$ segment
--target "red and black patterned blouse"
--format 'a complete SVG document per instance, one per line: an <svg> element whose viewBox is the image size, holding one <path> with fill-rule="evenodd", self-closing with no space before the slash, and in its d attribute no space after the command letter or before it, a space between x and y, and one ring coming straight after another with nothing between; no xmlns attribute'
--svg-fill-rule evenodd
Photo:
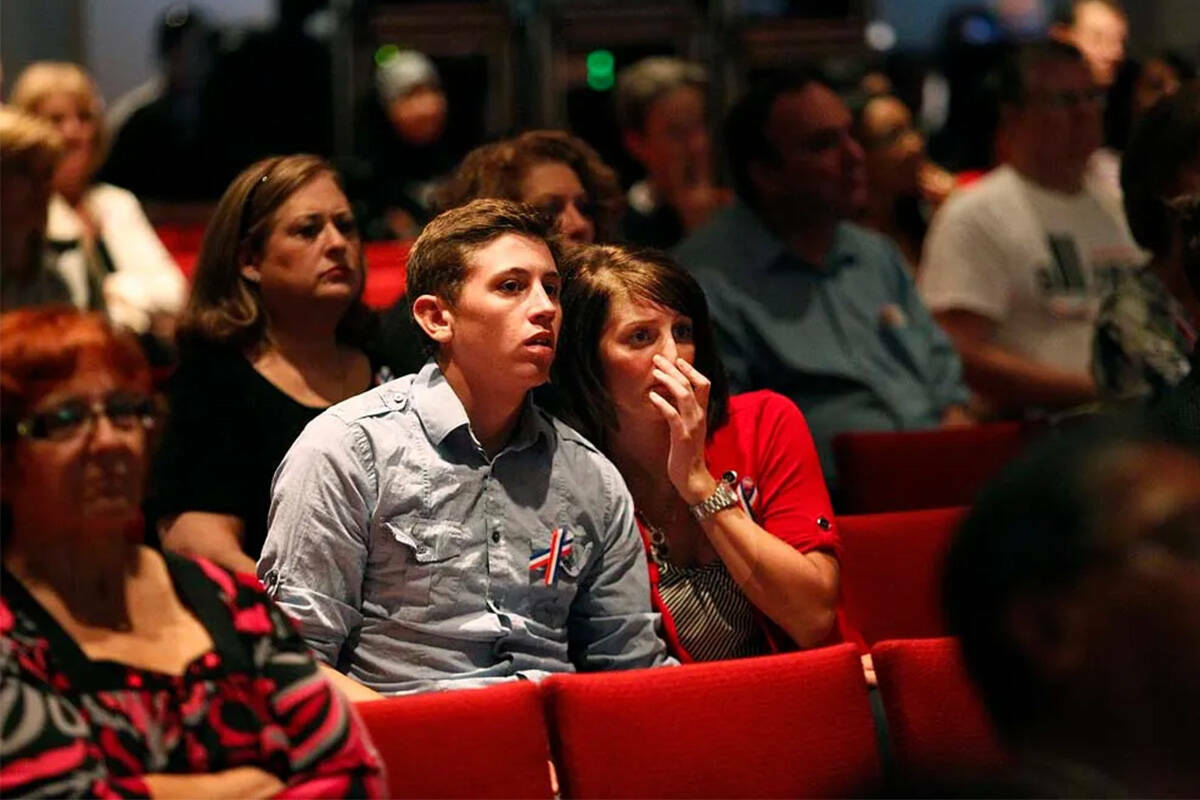
<svg viewBox="0 0 1200 800"><path fill-rule="evenodd" d="M182 601L208 630L215 647L191 662L179 677L107 661L92 661L41 605L6 571L0 589L0 796L148 797L143 775L155 773L207 773L251 765L276 775L287 787L280 797L379 797L386 792L381 763L350 703L328 685L288 618L270 602L253 576L234 574L205 561L164 554L172 580Z"/></svg>

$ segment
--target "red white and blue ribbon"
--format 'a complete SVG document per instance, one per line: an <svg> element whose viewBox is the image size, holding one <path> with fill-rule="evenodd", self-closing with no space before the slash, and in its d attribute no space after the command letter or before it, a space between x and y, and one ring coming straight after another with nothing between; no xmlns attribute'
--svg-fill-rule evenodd
<svg viewBox="0 0 1200 800"><path fill-rule="evenodd" d="M545 585L551 585L555 582L558 570L563 558L571 553L573 539L567 528L562 527L552 530L549 548L535 552L531 557L529 569L533 571L545 568L544 581Z"/></svg>

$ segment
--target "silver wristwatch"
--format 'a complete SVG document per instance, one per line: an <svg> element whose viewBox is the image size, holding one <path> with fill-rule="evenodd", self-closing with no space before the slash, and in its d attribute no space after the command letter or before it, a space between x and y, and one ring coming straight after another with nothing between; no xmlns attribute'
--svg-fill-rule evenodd
<svg viewBox="0 0 1200 800"><path fill-rule="evenodd" d="M736 490L737 476L735 472L730 471L725 473L713 494L699 503L689 506L689 511L699 523L720 511L738 504L740 500Z"/></svg>

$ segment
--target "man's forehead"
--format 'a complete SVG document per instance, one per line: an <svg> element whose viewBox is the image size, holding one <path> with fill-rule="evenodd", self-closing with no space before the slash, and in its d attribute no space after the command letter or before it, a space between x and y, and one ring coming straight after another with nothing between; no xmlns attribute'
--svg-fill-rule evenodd
<svg viewBox="0 0 1200 800"><path fill-rule="evenodd" d="M471 274L480 273L492 274L512 269L524 269L542 274L556 272L557 268L552 254L546 242L540 238L517 233L504 233L467 253L466 264Z"/></svg>
<svg viewBox="0 0 1200 800"><path fill-rule="evenodd" d="M783 137L803 136L826 128L841 128L850 124L850 115L844 104L833 91L814 81L801 89L788 91L779 95L772 106L767 127L768 134Z"/></svg>

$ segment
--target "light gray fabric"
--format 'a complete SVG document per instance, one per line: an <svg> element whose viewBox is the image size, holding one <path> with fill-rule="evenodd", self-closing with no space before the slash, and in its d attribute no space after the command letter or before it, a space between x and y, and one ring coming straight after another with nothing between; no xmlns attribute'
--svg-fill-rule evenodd
<svg viewBox="0 0 1200 800"><path fill-rule="evenodd" d="M584 438L528 401L511 442L490 462L470 429L463 405L432 361L418 375L408 375L330 408L306 427L274 475L268 535L257 571L275 601L292 616L318 657L379 692L398 693L481 685L518 677L538 678L552 672L643 667L669 663L651 604L645 555L634 521L632 500L615 467ZM550 585L545 584L545 568L531 569L531 557L548 548L553 530L564 525L571 534L571 547Z"/></svg>

